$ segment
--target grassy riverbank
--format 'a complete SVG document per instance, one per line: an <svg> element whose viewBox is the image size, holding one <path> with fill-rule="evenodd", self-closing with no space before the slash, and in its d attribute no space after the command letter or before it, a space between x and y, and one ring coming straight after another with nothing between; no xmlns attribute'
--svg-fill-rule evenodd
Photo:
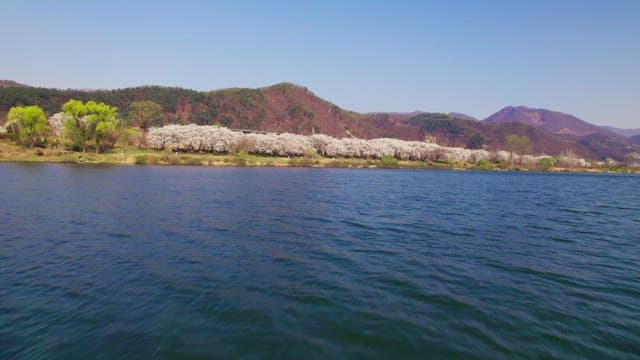
<svg viewBox="0 0 640 360"><path fill-rule="evenodd" d="M429 163L421 161L401 161L394 159L332 159L320 156L287 158L283 157L250 154L243 152L232 154L193 153L177 153L166 151L158 151L133 147L122 147L102 153L86 153L69 151L57 148L23 148L5 140L0 140L0 162L31 162L54 163L101 164L144 165L181 165L204 166L241 166L306 167L343 167L366 168L441 168L445 169L464 168L463 164L437 163Z"/></svg>
<svg viewBox="0 0 640 360"><path fill-rule="evenodd" d="M64 163L85 164L144 165L170 165L259 167L318 167L341 168L393 168L416 169L445 169L466 170L539 171L543 169L531 168L505 163L498 164L485 162L475 164L442 162L434 162L399 160L392 158L372 159L328 158L317 155L313 156L288 158L284 157L249 154L242 152L235 154L187 153L177 153L165 151L158 151L133 147L120 147L104 153L86 153L70 151L59 148L24 148L4 139L0 139L0 162ZM545 169L549 171L639 173L640 169L636 168L604 167L594 168L555 168Z"/></svg>

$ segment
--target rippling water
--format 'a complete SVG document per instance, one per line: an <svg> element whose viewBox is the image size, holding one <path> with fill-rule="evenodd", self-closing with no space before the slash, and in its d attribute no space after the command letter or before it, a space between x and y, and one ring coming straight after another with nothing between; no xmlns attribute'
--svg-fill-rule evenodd
<svg viewBox="0 0 640 360"><path fill-rule="evenodd" d="M199 168L181 167L112 167L0 164L0 358L180 358L184 357L383 358L414 357L457 358L639 358L640 347L640 176L377 170Z"/></svg>

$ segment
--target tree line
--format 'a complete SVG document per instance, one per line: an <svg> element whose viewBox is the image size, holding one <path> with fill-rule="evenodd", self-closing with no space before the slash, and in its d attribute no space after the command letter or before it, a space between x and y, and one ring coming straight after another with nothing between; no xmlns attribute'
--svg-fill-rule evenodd
<svg viewBox="0 0 640 360"><path fill-rule="evenodd" d="M62 123L52 125L48 120L43 109L37 105L11 107L7 117L6 129L11 138L24 147L42 147L60 142L70 150L87 152L88 151L102 152L113 148L120 137L133 126L140 129L144 138L149 127L161 124L162 112L162 105L152 101L134 101L129 106L127 118L121 118L117 107L91 100L84 102L72 99L62 105L61 109L63 118Z"/></svg>
<svg viewBox="0 0 640 360"><path fill-rule="evenodd" d="M167 142L180 138L177 144L199 144L179 146L180 150L192 151L211 150L218 147L219 143L212 140L224 134L222 144L236 142L234 133L221 132L214 127L185 127L167 126L162 130L156 128L148 145L147 134L150 128L162 125L163 108L160 104L149 100L131 102L126 112L128 116L121 118L118 107L91 100L84 102L72 99L61 105L62 119L60 124L48 121L43 109L37 105L12 107L9 112L6 128L12 138L19 144L26 147L43 146L62 143L69 150L102 152L114 148L117 141L134 127L141 131L137 144L154 148L164 148ZM318 135L314 140L323 139L328 142L330 151L317 151L323 155L357 157L381 157L387 155L395 156L400 159L426 159L433 160L441 152L440 148L435 151L424 143L385 139L369 141L358 139L335 139L327 140ZM525 155L531 153L532 145L529 137L512 134L505 137L504 148L509 152L509 162L514 163L514 154L519 155L519 163L522 164ZM279 135L274 138L270 137L248 139L254 142L260 140L268 148L280 148L281 150L256 150L257 153L296 155L304 151L292 152L282 150L289 147L291 143L306 143L309 139L300 137L295 141L284 141L287 136ZM445 115L437 117L426 115L413 121L421 120L423 126L429 130L445 128L454 133L463 131ZM470 139L476 143L471 149L482 150L482 140L477 134ZM487 152L481 151L473 155L483 154L478 158L487 158ZM227 148L223 146L223 152L234 147ZM457 154L456 158L467 157L463 156Z"/></svg>

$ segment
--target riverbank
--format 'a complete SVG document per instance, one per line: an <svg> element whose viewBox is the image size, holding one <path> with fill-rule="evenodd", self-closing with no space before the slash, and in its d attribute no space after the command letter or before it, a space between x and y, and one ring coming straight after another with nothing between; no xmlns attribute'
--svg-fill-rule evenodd
<svg viewBox="0 0 640 360"><path fill-rule="evenodd" d="M394 159L362 159L328 158L319 155L306 157L285 157L249 154L245 152L232 154L196 153L161 151L132 147L119 148L103 153L85 153L53 148L24 148L5 141L0 141L0 162L66 163L87 164L147 165L163 165L220 166L275 167L341 167L364 168L439 168L444 169L465 168L464 164L440 163L432 163L421 161L402 161Z"/></svg>
<svg viewBox="0 0 640 360"><path fill-rule="evenodd" d="M609 173L640 173L639 168L610 167L574 168L565 168L555 167L544 169L527 166L521 166L505 163L492 163L484 160L477 163L437 162L403 160L387 157L379 159L330 158L318 155L298 157L285 157L249 154L245 152L233 154L193 153L162 151L132 147L122 147L103 153L86 153L70 151L59 148L23 148L3 138L0 142L0 162L51 163L133 165L198 166L211 166L222 167L226 166L249 167L297 167L340 168L373 168L427 169L472 170L516 171L584 172Z"/></svg>

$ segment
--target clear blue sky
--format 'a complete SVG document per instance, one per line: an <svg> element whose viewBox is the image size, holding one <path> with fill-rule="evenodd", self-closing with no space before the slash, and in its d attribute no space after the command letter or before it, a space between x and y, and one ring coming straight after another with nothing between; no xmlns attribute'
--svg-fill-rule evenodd
<svg viewBox="0 0 640 360"><path fill-rule="evenodd" d="M593 123L640 128L640 0L567 1L557 0L513 1L484 0L462 1L359 1L353 0L299 1L64 1L3 0L0 6L0 77L38 86L69 88L116 88L149 84L168 85L204 90L232 87L258 87L285 81L298 83L345 108L357 111L457 111L483 118L507 105L527 105L571 113Z"/></svg>

